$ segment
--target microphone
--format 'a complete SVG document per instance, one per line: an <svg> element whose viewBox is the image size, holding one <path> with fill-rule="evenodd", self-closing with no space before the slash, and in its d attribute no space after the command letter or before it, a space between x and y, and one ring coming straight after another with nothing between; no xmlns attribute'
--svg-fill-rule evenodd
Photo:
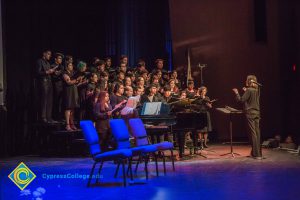
<svg viewBox="0 0 300 200"><path fill-rule="evenodd" d="M251 82L261 87L262 87L262 84L259 83L253 80L251 80Z"/></svg>
<svg viewBox="0 0 300 200"><path fill-rule="evenodd" d="M198 66L199 68L203 68L207 67L207 64L200 64L199 62Z"/></svg>

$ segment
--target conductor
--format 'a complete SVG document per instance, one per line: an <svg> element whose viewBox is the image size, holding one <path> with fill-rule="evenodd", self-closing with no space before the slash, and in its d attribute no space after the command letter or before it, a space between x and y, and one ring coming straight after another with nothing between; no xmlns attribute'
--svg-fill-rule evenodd
<svg viewBox="0 0 300 200"><path fill-rule="evenodd" d="M262 154L260 142L261 139L259 123L260 121L260 102L259 104L260 96L260 87L259 89L260 84L258 82L257 84L257 79L255 75L248 75L246 81L246 87L242 88L244 92L242 96L239 93L238 89L234 88L232 89L236 96L237 101L242 103L244 107L244 111L246 118L248 135L252 145L251 156L255 159L262 159Z"/></svg>

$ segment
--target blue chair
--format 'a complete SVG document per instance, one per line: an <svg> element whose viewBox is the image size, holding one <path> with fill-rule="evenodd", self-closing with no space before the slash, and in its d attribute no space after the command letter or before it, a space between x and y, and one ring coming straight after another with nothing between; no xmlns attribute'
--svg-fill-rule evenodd
<svg viewBox="0 0 300 200"><path fill-rule="evenodd" d="M130 135L128 129L124 120L122 119L114 119L110 120L110 127L115 140L117 144L117 149L129 149L132 151L132 155L135 156L139 156L139 160L144 158L145 162L146 179L148 180L148 170L149 154L153 154L154 158L155 158L156 170L156 174L158 177L158 170L157 155L154 153L158 151L158 150L156 146L147 145L145 146L140 146L131 148L129 140ZM119 166L118 164L115 176L117 176Z"/></svg>
<svg viewBox="0 0 300 200"><path fill-rule="evenodd" d="M94 170L97 163L101 163L99 168L98 175L96 179L96 183L98 183L98 178L100 175L103 165L104 162L113 160L118 162L122 164L123 172L123 182L125 187L126 185L126 181L125 164L126 160L130 160L128 159L132 157L132 151L128 149L116 150L105 152L101 152L98 135L92 122L92 121L87 120L85 121L80 121L80 126L83 132L85 140L88 144L89 145L90 153L91 154L94 161L94 162L89 178L87 186L89 187L90 185L91 179L94 173ZM129 162L129 166L131 175L131 179L132 181L132 177L131 162Z"/></svg>
<svg viewBox="0 0 300 200"><path fill-rule="evenodd" d="M132 135L135 137L137 146L145 145L149 145L149 143L146 130L142 121L140 118L129 119L129 124ZM163 151L168 150L170 150L171 154L171 156L173 171L175 171L174 159L173 150L174 148L173 143L169 142L160 142L162 143L152 144L152 145L156 146L163 156L164 172L166 174L165 158L164 153Z"/></svg>

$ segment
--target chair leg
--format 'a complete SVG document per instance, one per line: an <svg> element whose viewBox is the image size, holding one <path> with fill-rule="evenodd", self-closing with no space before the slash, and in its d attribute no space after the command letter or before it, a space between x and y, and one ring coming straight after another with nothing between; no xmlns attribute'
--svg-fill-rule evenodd
<svg viewBox="0 0 300 200"><path fill-rule="evenodd" d="M100 176L100 175L103 165L104 161L102 161L99 168L96 180L96 182L97 184Z"/></svg>
<svg viewBox="0 0 300 200"><path fill-rule="evenodd" d="M88 188L90 185L91 180L94 172L95 167L97 163L98 162L94 162L92 169L90 173L89 179L87 185Z"/></svg>
<svg viewBox="0 0 300 200"><path fill-rule="evenodd" d="M132 168L132 158L130 158L129 161L129 167L130 177L131 181L133 181L133 177Z"/></svg>
<svg viewBox="0 0 300 200"><path fill-rule="evenodd" d="M132 167L132 158L128 158L128 165L126 173L127 175L128 176L130 172L130 167ZM129 164L130 164L130 165L129 166Z"/></svg>
<svg viewBox="0 0 300 200"><path fill-rule="evenodd" d="M125 162L126 161L122 160L122 164L123 178L123 183L125 188L126 186L126 177L127 179L126 175L125 171L126 173L125 166Z"/></svg>
<svg viewBox="0 0 300 200"><path fill-rule="evenodd" d="M148 180L148 164L149 156L147 156L149 155L145 156L145 168L146 176L146 180Z"/></svg>
<svg viewBox="0 0 300 200"><path fill-rule="evenodd" d="M139 155L139 158L136 165L135 169L135 173L137 173L137 171L139 164L141 160L141 155Z"/></svg>
<svg viewBox="0 0 300 200"><path fill-rule="evenodd" d="M162 153L163 157L163 161L164 173L166 176L166 164L165 155L163 151Z"/></svg>
<svg viewBox="0 0 300 200"><path fill-rule="evenodd" d="M120 165L120 163L119 161L114 175L114 178L117 178L118 173Z"/></svg>
<svg viewBox="0 0 300 200"><path fill-rule="evenodd" d="M130 167L129 163L128 165L126 173L127 177L129 175ZM129 158L128 161L129 162Z"/></svg>
<svg viewBox="0 0 300 200"><path fill-rule="evenodd" d="M156 175L159 176L158 166L157 155L158 154L153 153L155 159L156 171Z"/></svg>
<svg viewBox="0 0 300 200"><path fill-rule="evenodd" d="M171 157L172 163L173 171L175 171L174 156L173 151L174 150L170 149L171 153Z"/></svg>

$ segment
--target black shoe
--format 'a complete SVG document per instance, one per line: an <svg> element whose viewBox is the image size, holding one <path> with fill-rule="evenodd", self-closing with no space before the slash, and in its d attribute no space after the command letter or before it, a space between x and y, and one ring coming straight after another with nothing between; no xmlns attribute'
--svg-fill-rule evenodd
<svg viewBox="0 0 300 200"><path fill-rule="evenodd" d="M39 121L42 123L47 123L48 122L47 119L44 118Z"/></svg>
<svg viewBox="0 0 300 200"><path fill-rule="evenodd" d="M209 148L210 147L205 144L203 144L204 149L205 148Z"/></svg>
<svg viewBox="0 0 300 200"><path fill-rule="evenodd" d="M51 124L56 123L57 123L59 122L52 119L49 119L47 122Z"/></svg>
<svg viewBox="0 0 300 200"><path fill-rule="evenodd" d="M261 160L266 159L264 157L260 156L255 156L257 157L253 157L254 159Z"/></svg>

